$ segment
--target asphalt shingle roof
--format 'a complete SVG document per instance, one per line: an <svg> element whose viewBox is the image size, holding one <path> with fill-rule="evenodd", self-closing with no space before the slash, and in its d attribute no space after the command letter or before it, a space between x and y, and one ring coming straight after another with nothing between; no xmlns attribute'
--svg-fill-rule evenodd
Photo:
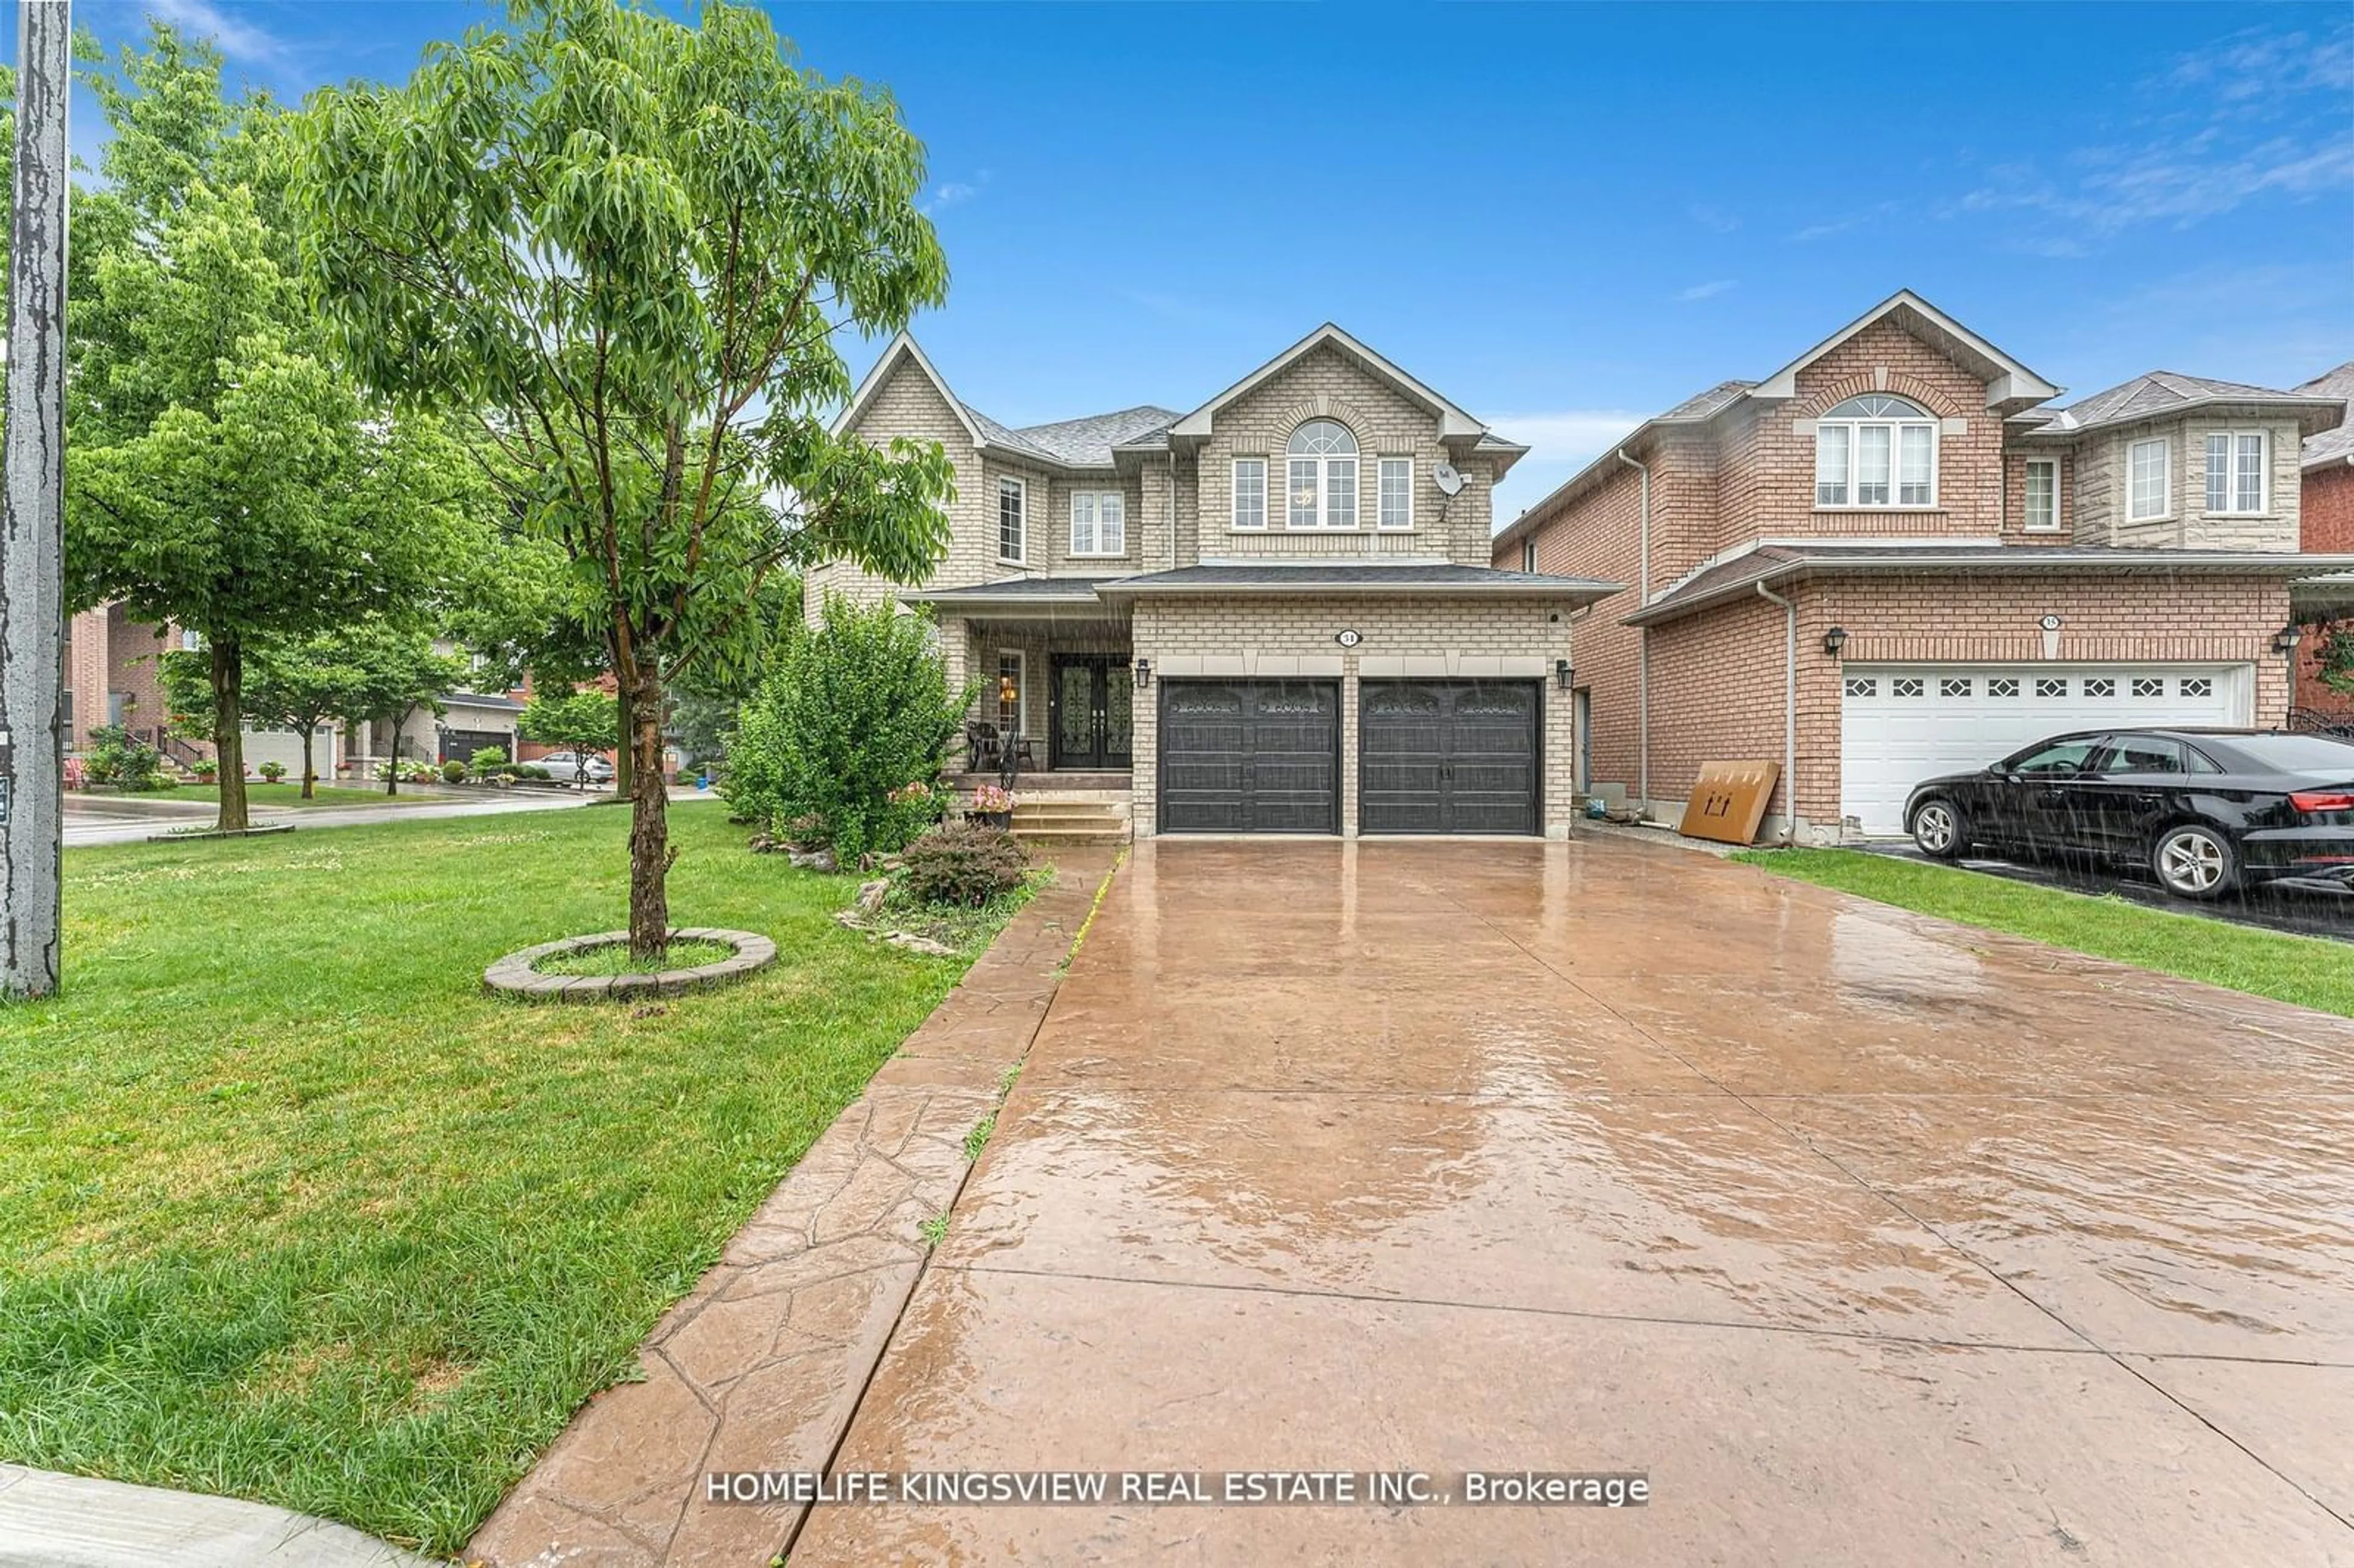
<svg viewBox="0 0 2354 1568"><path fill-rule="evenodd" d="M2045 428L2079 430L2159 417L2193 403L2219 400L2272 401L2299 395L2273 388L2156 370L2085 397L2056 412Z"/></svg>
<svg viewBox="0 0 2354 1568"><path fill-rule="evenodd" d="M1303 590L1415 588L1558 590L1568 596L1607 595L1624 586L1595 579L1450 564L1393 565L1341 563L1268 566L1236 564L1204 565L1118 579L1114 586L1119 591L1234 588L1299 588Z"/></svg>
<svg viewBox="0 0 2354 1568"><path fill-rule="evenodd" d="M2302 466L2354 460L2354 408L2349 408L2348 421L2303 440L2300 460ZM2354 359L2349 361L2293 389L2300 395L2324 397L2354 402Z"/></svg>
<svg viewBox="0 0 2354 1568"><path fill-rule="evenodd" d="M1103 583L1117 579L1111 577L1023 577L952 588L925 590L920 597L928 601L952 601L960 598L1034 599L1042 603L1067 599L1092 599L1096 588Z"/></svg>
<svg viewBox="0 0 2354 1568"><path fill-rule="evenodd" d="M965 409L991 444L1026 452L1066 467L1112 468L1112 449L1142 435L1165 429L1181 417L1177 412L1148 405L1079 418L1021 428L1007 427L966 403Z"/></svg>

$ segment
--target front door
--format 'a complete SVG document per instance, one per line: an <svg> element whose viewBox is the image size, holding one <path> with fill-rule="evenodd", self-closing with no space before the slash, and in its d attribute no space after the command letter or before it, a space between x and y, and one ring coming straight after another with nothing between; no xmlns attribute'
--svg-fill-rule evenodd
<svg viewBox="0 0 2354 1568"><path fill-rule="evenodd" d="M1059 769L1113 769L1129 768L1131 760L1133 691L1125 659L1112 654L1057 655L1053 662L1050 767Z"/></svg>

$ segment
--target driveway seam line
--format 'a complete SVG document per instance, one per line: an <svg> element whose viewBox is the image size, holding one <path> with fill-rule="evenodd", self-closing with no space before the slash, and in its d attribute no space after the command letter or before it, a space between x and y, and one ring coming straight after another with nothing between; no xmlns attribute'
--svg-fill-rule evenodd
<svg viewBox="0 0 2354 1568"><path fill-rule="evenodd" d="M831 1477L856 1425L880 1369L888 1358L904 1324L907 1310L933 1268L938 1247L929 1247L920 1256L915 1274L859 1383L857 1393L820 1468L820 1475ZM1053 979L1045 992L1046 1004L1031 1022L1014 1065L1025 1064L1066 977L1089 923L1084 920L1070 934L1062 958L1051 971ZM776 1557L788 1563L816 1509L811 1505L799 1510ZM1098 883L1089 911L1100 906L1108 886L1129 858L1123 845ZM952 1217L980 1162L977 1158L966 1164L942 1213Z"/></svg>
<svg viewBox="0 0 2354 1568"><path fill-rule="evenodd" d="M2354 1522L2200 1413L2123 1359L2123 1354L2107 1347L1998 1271L1988 1261L1819 1146L1803 1132L1778 1120L1748 1096L1724 1086L1721 1079L1701 1068L1602 997L1597 996L1486 915L1435 886L1430 891L1510 942L1549 973L1603 1009L1659 1049L1738 1102L1835 1170L1936 1238L2017 1297L2227 1443L2351 1531Z"/></svg>

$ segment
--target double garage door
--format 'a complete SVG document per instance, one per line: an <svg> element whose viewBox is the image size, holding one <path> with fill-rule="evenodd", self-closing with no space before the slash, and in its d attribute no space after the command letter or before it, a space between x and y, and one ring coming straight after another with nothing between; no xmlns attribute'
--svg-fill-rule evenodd
<svg viewBox="0 0 2354 1568"><path fill-rule="evenodd" d="M2253 722L2253 672L2246 666L2192 666L2157 664L1967 666L1966 665L1849 666L1842 673L1841 768L1843 816L1856 819L1866 833L1894 834L1904 832L1903 806L1914 784L1943 774L1976 770L2050 735L2101 726L2236 726Z"/></svg>
<svg viewBox="0 0 2354 1568"><path fill-rule="evenodd" d="M1159 749L1160 828L1168 832L1338 832L1341 824L1341 687L1334 681L1169 681L1161 685ZM1490 681L1367 681L1361 683L1359 736L1360 831L1365 833L1534 833L1539 830L1540 689L1532 683Z"/></svg>

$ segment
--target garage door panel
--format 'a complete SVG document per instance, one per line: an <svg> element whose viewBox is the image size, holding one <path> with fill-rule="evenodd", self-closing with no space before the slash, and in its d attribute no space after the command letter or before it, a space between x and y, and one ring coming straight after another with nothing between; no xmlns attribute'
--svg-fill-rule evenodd
<svg viewBox="0 0 2354 1568"><path fill-rule="evenodd" d="M1291 682L1238 683L1170 682L1161 694L1160 824L1164 832L1336 832L1338 825L1339 689L1331 683Z"/></svg>
<svg viewBox="0 0 2354 1568"><path fill-rule="evenodd" d="M1976 769L2053 734L2103 726L2228 726L2246 723L2251 673L2245 666L2189 666L2146 663L2092 666L1850 666L1842 673L1841 810L1869 833L1902 833L1903 804L1914 786L1931 777Z"/></svg>
<svg viewBox="0 0 2354 1568"><path fill-rule="evenodd" d="M1362 695L1359 828L1364 832L1534 832L1537 825L1537 688L1524 682L1366 682Z"/></svg>

